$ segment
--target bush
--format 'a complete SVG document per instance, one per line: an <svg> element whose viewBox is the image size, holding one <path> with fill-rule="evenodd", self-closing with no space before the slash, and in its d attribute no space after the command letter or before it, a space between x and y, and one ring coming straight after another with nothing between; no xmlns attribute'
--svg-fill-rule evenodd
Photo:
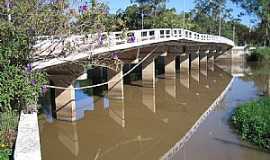
<svg viewBox="0 0 270 160"><path fill-rule="evenodd" d="M9 160L10 158L9 157L11 156L11 152L13 152L9 149L1 149L1 146L0 149L0 160Z"/></svg>
<svg viewBox="0 0 270 160"><path fill-rule="evenodd" d="M13 109L20 110L25 109L29 105L37 104L37 100L41 92L43 84L46 84L46 75L37 71L33 72L30 59L31 55L30 50L32 45L31 41L32 41L27 31L10 23L1 22L0 25L0 112L10 111Z"/></svg>
<svg viewBox="0 0 270 160"><path fill-rule="evenodd" d="M260 47L262 48L257 48L256 50L252 51L251 55L248 57L248 61L266 61L270 60L270 48L264 48Z"/></svg>
<svg viewBox="0 0 270 160"><path fill-rule="evenodd" d="M3 148L12 148L14 144L16 137L16 133L18 122L19 116L18 112L14 111L10 112L8 112L0 113L0 149Z"/></svg>
<svg viewBox="0 0 270 160"><path fill-rule="evenodd" d="M243 139L248 141L259 146L259 147L270 151L270 98L263 98L258 100L249 102L241 105L237 108L232 116L232 122L234 127L238 130L240 134Z"/></svg>

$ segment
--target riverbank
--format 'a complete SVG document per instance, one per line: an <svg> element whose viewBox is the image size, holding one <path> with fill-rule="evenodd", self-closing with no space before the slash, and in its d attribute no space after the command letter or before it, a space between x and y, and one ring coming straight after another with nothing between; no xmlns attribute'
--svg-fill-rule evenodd
<svg viewBox="0 0 270 160"><path fill-rule="evenodd" d="M242 139L252 143L258 146L262 149L265 150L270 151L270 116L269 118L270 112L270 98L265 97L258 100L257 100L242 104L236 109L232 117L232 123L233 125L241 136Z"/></svg>
<svg viewBox="0 0 270 160"><path fill-rule="evenodd" d="M224 99L218 106L200 126L198 130L192 137L176 155L173 159L186 160L194 160L198 159L203 160L217 160L215 159L224 160L232 159L243 160L252 160L256 159L265 160L269 160L270 154L266 152L260 150L256 147L246 142L241 140L241 138L235 131L230 124L230 118L232 114L235 109L240 103L244 103L257 98L262 91L260 86L262 85L263 81L259 81L260 77L243 77L241 78L236 78L231 88L227 94Z"/></svg>
<svg viewBox="0 0 270 160"><path fill-rule="evenodd" d="M268 62L266 61L270 60L270 48L268 47L259 47L257 48L250 53L252 54L248 57L247 58L248 61L252 61L263 62Z"/></svg>

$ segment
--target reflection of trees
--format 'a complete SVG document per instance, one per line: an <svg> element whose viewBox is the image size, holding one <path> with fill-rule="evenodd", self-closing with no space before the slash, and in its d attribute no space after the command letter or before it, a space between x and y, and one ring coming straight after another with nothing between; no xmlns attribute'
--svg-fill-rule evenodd
<svg viewBox="0 0 270 160"><path fill-rule="evenodd" d="M253 73L253 75L246 76L246 77L242 79L248 81L253 80L257 88L261 91L265 93L268 93L269 89L269 85L268 85L270 78L270 63L266 62L261 62L263 63L251 63L247 65L251 68L251 73Z"/></svg>

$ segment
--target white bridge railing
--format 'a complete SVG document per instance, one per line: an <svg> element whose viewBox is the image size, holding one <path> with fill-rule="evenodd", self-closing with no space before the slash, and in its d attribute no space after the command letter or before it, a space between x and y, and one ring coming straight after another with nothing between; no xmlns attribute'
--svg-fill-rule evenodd
<svg viewBox="0 0 270 160"><path fill-rule="evenodd" d="M63 60L74 60L87 57L90 51L92 55L107 52L120 50L138 46L151 44L156 43L172 41L186 40L191 41L205 43L209 43L222 44L230 46L234 46L233 41L227 38L218 36L205 34L201 34L184 29L177 29L179 28L171 29L168 28L164 29L156 29L134 30L123 32L115 32L94 34L84 35L72 35L66 38L60 37L51 37L45 36L39 37L34 48L35 49L33 53L36 56L57 55L65 52L66 53L71 52L68 57L63 58ZM53 65L61 62L53 61L55 62L47 65ZM40 65L41 63L39 62L35 65ZM37 68L42 68L47 66L39 67Z"/></svg>

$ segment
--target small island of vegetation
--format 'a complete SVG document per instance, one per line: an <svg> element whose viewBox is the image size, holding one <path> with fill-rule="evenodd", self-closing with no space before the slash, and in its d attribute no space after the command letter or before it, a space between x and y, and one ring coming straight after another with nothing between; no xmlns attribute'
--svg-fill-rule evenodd
<svg viewBox="0 0 270 160"><path fill-rule="evenodd" d="M232 121L233 125L241 135L242 139L246 140L256 145L265 150L266 150L270 151L270 103L270 99L268 96L267 98L263 98L243 104L242 104L237 108L232 117Z"/></svg>

